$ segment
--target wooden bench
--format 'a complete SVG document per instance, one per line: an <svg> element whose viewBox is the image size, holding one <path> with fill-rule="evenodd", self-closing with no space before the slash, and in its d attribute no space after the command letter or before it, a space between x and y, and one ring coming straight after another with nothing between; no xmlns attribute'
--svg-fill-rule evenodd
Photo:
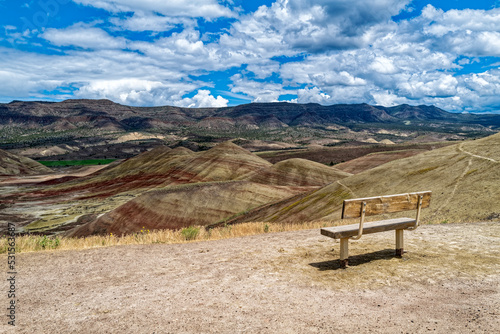
<svg viewBox="0 0 500 334"><path fill-rule="evenodd" d="M321 234L336 239L340 239L340 264L343 269L348 265L348 241L350 238L354 240L360 239L363 234L367 234L392 230L395 230L396 236L396 256L402 256L404 247L403 231L406 229L412 230L418 228L421 209L430 206L431 191L419 192L366 198L362 198L343 200L342 219L353 218L360 218L359 224L355 224L324 228L321 229ZM364 221L366 216L378 215L386 213L392 213L416 209L416 218L399 218L369 222Z"/></svg>

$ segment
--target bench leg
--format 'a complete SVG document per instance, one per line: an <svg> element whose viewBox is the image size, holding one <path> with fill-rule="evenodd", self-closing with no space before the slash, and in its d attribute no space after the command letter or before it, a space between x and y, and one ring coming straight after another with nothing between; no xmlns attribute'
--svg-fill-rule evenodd
<svg viewBox="0 0 500 334"><path fill-rule="evenodd" d="M404 233L403 235L404 230L402 229L397 229L399 230L395 230L396 238L396 256L401 257L402 257L404 250Z"/></svg>
<svg viewBox="0 0 500 334"><path fill-rule="evenodd" d="M348 258L349 254L348 253L348 242L349 238L341 238L340 241L340 264L341 268L346 268L346 267L348 264Z"/></svg>

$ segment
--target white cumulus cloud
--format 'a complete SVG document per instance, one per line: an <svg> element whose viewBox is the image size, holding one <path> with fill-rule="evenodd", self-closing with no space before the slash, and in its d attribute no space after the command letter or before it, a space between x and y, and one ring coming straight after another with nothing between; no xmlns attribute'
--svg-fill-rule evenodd
<svg viewBox="0 0 500 334"><path fill-rule="evenodd" d="M123 12L134 12L138 11L143 12L159 13L168 16L202 17L208 19L214 19L220 17L233 17L235 14L228 8L219 4L216 0L172 0L168 1L162 0L72 0L77 3L98 8L101 8L114 13Z"/></svg>
<svg viewBox="0 0 500 334"><path fill-rule="evenodd" d="M108 98L124 104L143 105L226 106L231 93L239 99L243 96L255 102L271 102L297 95L296 102L396 104L433 104L451 111L496 110L500 104L500 9L478 10L443 10L429 5L410 19L395 22L392 18L403 10L411 11L412 2L407 0L277 0L245 14L231 1L203 0L73 0L80 4L106 10L108 15L98 18L85 18L67 27L54 28L48 27L40 31L21 30L13 26L4 26L4 41L25 46L32 45L30 52L18 51L14 48L0 48L0 90L3 96L65 98L71 97ZM48 45L62 53L37 53L36 48ZM225 96L214 96L215 91L231 91Z"/></svg>
<svg viewBox="0 0 500 334"><path fill-rule="evenodd" d="M226 99L220 96L215 97L211 95L209 90L204 90L200 89L194 97L190 98L185 98L179 101L177 101L176 105L186 107L192 108L209 107L226 107L229 101Z"/></svg>
<svg viewBox="0 0 500 334"><path fill-rule="evenodd" d="M327 104L330 102L331 96L323 92L318 88L316 87L308 88L307 87L303 89L299 89L297 92L297 102L300 103L312 103Z"/></svg>
<svg viewBox="0 0 500 334"><path fill-rule="evenodd" d="M78 24L64 29L57 29L51 28L44 31L41 35L41 37L49 41L53 44L59 46L72 46L91 49L107 49L126 48L126 39L118 37L117 38L110 35L102 29L93 27L87 27L81 24Z"/></svg>

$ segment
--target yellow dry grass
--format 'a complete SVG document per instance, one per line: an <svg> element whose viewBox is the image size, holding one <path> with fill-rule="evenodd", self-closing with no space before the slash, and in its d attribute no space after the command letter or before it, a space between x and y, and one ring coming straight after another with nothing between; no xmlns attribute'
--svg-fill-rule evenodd
<svg viewBox="0 0 500 334"><path fill-rule="evenodd" d="M122 245L147 244L171 244L224 239L275 232L294 231L317 228L328 226L339 225L336 223L321 221L316 222L307 222L300 224L290 224L253 222L214 228L208 230L200 226L193 227L199 229L198 235L193 240L187 240L181 230L151 230L143 229L137 233L118 236L113 234L96 236L90 236L81 238L73 237L26 235L16 237L16 253L27 252L57 250L77 250ZM3 236L0 240L0 254L6 253L8 246L8 238Z"/></svg>
<svg viewBox="0 0 500 334"><path fill-rule="evenodd" d="M250 222L233 225L229 225L208 229L202 226L192 226L200 232L192 239L187 238L183 232L186 229L176 230L149 230L145 228L137 233L117 236L113 234L105 235L97 235L85 237L74 237L34 235L25 235L17 236L15 240L16 248L16 253L21 253L42 251L65 250L81 250L85 249L123 245L154 244L174 244L205 241L227 239L269 233L274 233L305 230L312 229L319 229L323 227L334 226L357 223L359 219L344 219L346 220L328 221L314 221L295 223ZM0 238L0 254L6 253L8 248L8 238L4 236ZM420 224L449 224L448 220L439 219L440 220L425 221ZM471 223L473 221L463 220L453 222L456 223Z"/></svg>

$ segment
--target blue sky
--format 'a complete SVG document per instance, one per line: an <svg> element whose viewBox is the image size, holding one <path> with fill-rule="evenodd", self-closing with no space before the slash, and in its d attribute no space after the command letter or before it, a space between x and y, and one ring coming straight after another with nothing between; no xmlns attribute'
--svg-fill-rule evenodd
<svg viewBox="0 0 500 334"><path fill-rule="evenodd" d="M42 0L31 1L0 0L0 102L9 102L15 99L58 101L71 98L106 98L122 104L142 106L171 105L190 107L230 106L244 103L284 101L327 105L341 103L365 103L388 106L406 103L413 105L431 104L452 112L500 112L500 1L418 0L283 0L276 1L208 0Z"/></svg>

